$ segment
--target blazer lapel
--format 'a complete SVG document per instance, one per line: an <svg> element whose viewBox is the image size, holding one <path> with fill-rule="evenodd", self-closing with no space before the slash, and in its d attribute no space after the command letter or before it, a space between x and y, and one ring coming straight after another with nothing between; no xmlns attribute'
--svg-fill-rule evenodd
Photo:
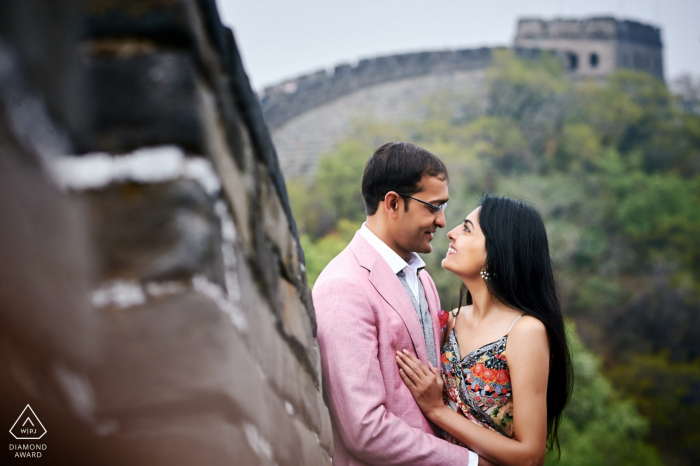
<svg viewBox="0 0 700 466"><path fill-rule="evenodd" d="M432 283L428 276L427 272L420 270L419 277L423 286L431 317L433 326L434 341L438 366L440 363L440 358L443 335L440 325L438 313L440 312L439 305L439 299L434 292Z"/></svg>
<svg viewBox="0 0 700 466"><path fill-rule="evenodd" d="M369 281L383 298L401 317L407 329L413 344L416 355L424 364L428 365L428 358L421 326L416 312L410 299L398 278L392 271L387 263L375 249L357 233L350 245L357 258L360 265L369 270Z"/></svg>

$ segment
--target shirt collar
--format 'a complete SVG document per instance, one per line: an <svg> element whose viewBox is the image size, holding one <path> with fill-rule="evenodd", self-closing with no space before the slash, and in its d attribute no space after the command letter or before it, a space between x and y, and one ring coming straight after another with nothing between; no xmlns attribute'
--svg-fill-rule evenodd
<svg viewBox="0 0 700 466"><path fill-rule="evenodd" d="M403 260L402 258L377 236L363 223L359 231L360 235L374 248L387 263L391 269L395 274L403 270L407 267L414 269L414 273L425 267L426 265L417 253L413 252L408 256L408 261Z"/></svg>

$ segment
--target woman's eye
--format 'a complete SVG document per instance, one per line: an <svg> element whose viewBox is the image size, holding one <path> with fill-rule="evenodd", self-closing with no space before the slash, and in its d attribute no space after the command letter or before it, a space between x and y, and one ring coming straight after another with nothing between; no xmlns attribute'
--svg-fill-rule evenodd
<svg viewBox="0 0 700 466"><path fill-rule="evenodd" d="M468 224L464 224L464 231L468 232L470 231L467 225Z"/></svg>

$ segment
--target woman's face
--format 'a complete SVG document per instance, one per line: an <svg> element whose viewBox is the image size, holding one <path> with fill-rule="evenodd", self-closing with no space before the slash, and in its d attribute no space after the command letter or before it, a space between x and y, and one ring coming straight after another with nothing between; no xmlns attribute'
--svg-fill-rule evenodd
<svg viewBox="0 0 700 466"><path fill-rule="evenodd" d="M486 259L485 237L479 225L479 217L480 207L478 207L467 216L463 224L457 226L450 231L447 236L450 241L450 246L446 256L442 263L443 268L452 272L462 278L475 278L479 276Z"/></svg>

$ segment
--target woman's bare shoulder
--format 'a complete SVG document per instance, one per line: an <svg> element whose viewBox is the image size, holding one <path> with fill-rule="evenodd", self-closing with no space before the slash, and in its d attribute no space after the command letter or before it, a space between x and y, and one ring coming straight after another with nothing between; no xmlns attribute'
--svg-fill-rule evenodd
<svg viewBox="0 0 700 466"><path fill-rule="evenodd" d="M451 311L451 313L454 317L458 312L461 316L461 314L466 312L471 313L472 309L473 309L473 305L464 305L460 307L462 308L456 308Z"/></svg>
<svg viewBox="0 0 700 466"><path fill-rule="evenodd" d="M456 308L450 311L450 318L447 325L446 332L449 333L452 329L455 323L455 319L464 319L466 314L467 315L471 314L473 309L473 305L464 305L460 308Z"/></svg>
<svg viewBox="0 0 700 466"><path fill-rule="evenodd" d="M548 345L548 337L545 325L538 319L530 315L524 315L514 323L508 335L508 343L517 346L524 344L528 345L534 342L542 342Z"/></svg>

